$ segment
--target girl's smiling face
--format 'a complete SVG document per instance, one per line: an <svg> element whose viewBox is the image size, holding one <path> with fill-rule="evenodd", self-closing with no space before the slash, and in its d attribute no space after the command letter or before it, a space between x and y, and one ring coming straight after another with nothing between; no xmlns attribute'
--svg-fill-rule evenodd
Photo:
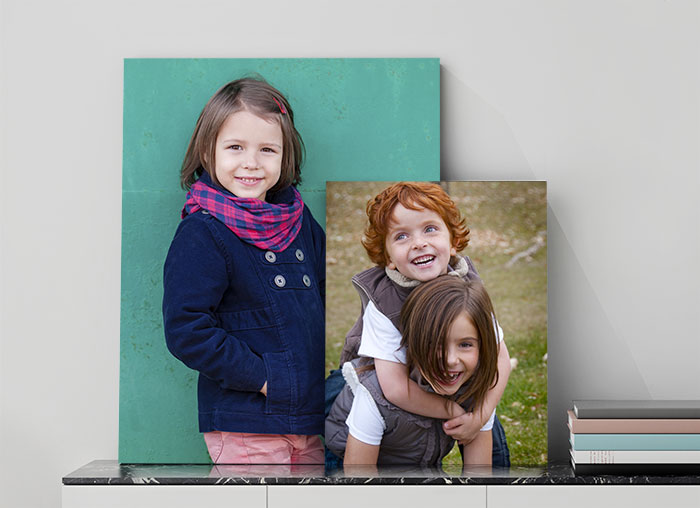
<svg viewBox="0 0 700 508"><path fill-rule="evenodd" d="M283 137L281 127L277 121L269 121L246 110L241 110L228 116L218 133L215 150L215 174L221 185L237 197L258 199L265 202L267 191L275 185L280 179L283 148Z"/></svg>
<svg viewBox="0 0 700 508"><path fill-rule="evenodd" d="M403 275L409 278L423 282L431 280L446 272L450 257L456 254L456 250L452 245L450 231L441 217L434 211L424 208L417 210L408 209L399 202L394 208L385 241L386 252L389 259L387 266L391 269L396 269Z"/></svg>
<svg viewBox="0 0 700 508"><path fill-rule="evenodd" d="M453 395L476 372L479 361L479 349L480 343L478 331L468 313L464 310L454 320L445 339L445 347L444 351L447 368L447 381L437 382L430 382L436 393L443 395Z"/></svg>

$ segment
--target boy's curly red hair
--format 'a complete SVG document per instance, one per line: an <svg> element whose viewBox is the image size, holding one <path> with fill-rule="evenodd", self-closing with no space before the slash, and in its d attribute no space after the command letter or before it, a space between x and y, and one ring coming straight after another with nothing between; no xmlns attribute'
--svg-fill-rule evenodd
<svg viewBox="0 0 700 508"><path fill-rule="evenodd" d="M366 210L369 221L366 227L362 242L371 261L377 265L383 267L390 261L386 252L385 241L394 208L399 203L405 207L413 210L428 209L438 214L443 220L450 231L452 244L458 253L467 246L469 239L469 229L466 225L464 219L453 201L440 185L426 182L399 182L388 187L368 202Z"/></svg>

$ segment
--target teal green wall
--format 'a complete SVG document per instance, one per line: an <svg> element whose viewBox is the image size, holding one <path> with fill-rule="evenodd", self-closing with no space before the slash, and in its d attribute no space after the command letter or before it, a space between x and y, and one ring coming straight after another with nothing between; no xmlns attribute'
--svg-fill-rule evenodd
<svg viewBox="0 0 700 508"><path fill-rule="evenodd" d="M120 463L194 463L210 461L197 427L196 374L170 355L165 346L161 314L163 262L178 223L185 192L179 188L179 168L197 118L208 98L222 85L241 76L259 73L287 97L295 113L296 125L306 144L307 155L300 192L319 223L325 224L325 182L332 180L439 180L439 59L126 59L124 67L123 177L119 451Z"/></svg>

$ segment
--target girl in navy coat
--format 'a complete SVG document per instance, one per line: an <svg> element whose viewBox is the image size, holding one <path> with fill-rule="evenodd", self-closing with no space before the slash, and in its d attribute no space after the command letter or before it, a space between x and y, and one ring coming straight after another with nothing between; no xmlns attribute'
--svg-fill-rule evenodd
<svg viewBox="0 0 700 508"><path fill-rule="evenodd" d="M199 425L214 463L323 463L323 449L319 436L323 426L325 235L294 187L299 183L304 144L294 126L292 109L282 94L264 81L247 78L230 82L214 94L200 114L185 157L181 174L182 186L189 189L180 222L165 262L163 310L167 348L188 367L199 371L198 393Z"/></svg>

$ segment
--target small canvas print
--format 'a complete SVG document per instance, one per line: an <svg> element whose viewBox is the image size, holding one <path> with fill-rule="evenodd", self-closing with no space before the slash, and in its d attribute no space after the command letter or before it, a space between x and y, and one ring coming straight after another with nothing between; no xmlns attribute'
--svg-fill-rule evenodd
<svg viewBox="0 0 700 508"><path fill-rule="evenodd" d="M326 425L327 465L334 468L366 464L412 464L456 470L473 465L542 465L547 463L547 221L545 182L334 182L327 182Z"/></svg>

